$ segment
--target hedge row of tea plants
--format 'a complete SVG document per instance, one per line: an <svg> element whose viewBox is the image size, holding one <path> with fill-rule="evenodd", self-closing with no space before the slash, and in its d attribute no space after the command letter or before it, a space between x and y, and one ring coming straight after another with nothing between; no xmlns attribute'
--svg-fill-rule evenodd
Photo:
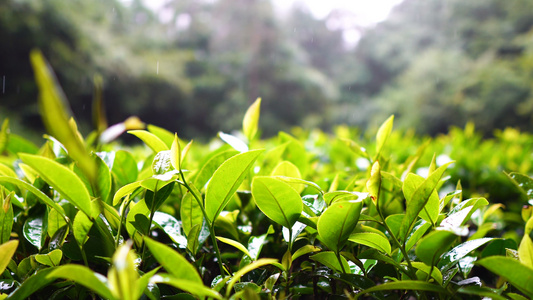
<svg viewBox="0 0 533 300"><path fill-rule="evenodd" d="M48 134L40 147L11 132L6 119L0 131L0 200L0 299L18 299L322 299L480 299L527 299L533 297L533 252L531 208L521 206L533 200L533 179L521 174L531 172L531 136L509 129L498 133L494 140L482 140L469 124L465 130L453 129L449 134L431 140L393 131L393 117L388 118L372 135L340 126L333 135L300 129L268 139L259 139L260 98L245 113L242 130L231 134L222 132L207 145L179 139L177 133L132 119L107 127L102 101L97 90L94 103L95 131L83 138L69 114L63 94L42 55L35 50L30 57L40 91L39 104ZM112 141L122 133L135 135L144 146L129 148ZM491 202L492 190L500 189L509 193L499 195L505 203Z"/></svg>

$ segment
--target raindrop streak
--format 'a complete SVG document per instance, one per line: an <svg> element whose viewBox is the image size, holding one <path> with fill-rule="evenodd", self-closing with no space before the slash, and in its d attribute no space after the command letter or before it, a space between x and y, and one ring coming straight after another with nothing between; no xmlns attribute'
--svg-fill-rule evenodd
<svg viewBox="0 0 533 300"><path fill-rule="evenodd" d="M159 61L157 61L156 72L157 76L158 75L159 69Z"/></svg>

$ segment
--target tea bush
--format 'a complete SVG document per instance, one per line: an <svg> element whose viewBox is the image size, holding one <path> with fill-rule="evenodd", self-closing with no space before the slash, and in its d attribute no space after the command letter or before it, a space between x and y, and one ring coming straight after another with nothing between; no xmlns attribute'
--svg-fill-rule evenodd
<svg viewBox="0 0 533 300"><path fill-rule="evenodd" d="M532 202L533 179L520 173L531 173L531 136L512 129L498 132L493 140L482 140L471 125L431 140L393 130L394 116L386 120L375 134L361 133L352 128L338 127L332 136L317 130L294 129L291 133L280 132L276 138L259 139L260 98L246 111L241 132L234 134L221 133L212 143L204 145L179 139L177 134L133 118L107 128L100 98L95 96L95 131L83 138L69 114L61 91L40 52L33 52L31 58L40 92L39 104L47 132L43 146L36 146L10 131L7 119L0 130L0 199L0 262L2 299L196 299L283 299L314 298L342 299L375 298L466 299L484 297L495 299L526 299L533 296L533 252L531 208L521 206ZM126 131L143 141L143 147L126 148L111 141ZM488 203L493 197L501 202Z"/></svg>

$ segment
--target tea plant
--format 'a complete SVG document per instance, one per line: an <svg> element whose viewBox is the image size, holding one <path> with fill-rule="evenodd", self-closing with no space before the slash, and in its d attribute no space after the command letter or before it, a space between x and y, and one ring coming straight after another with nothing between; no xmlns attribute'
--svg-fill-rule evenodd
<svg viewBox="0 0 533 300"><path fill-rule="evenodd" d="M5 120L0 133L0 151L3 155L0 166L0 243L1 299L78 299L89 298L120 299L220 299L375 298L466 299L484 297L496 299L526 299L533 296L533 253L531 209L522 209L522 219L504 211L503 204L491 204L483 197L465 198L460 182L451 182L447 174L456 170L457 162L440 160L435 154L428 161L426 151L437 146L435 142L412 143L404 148L391 147L401 142L393 131L394 116L386 119L366 150L347 128L339 128L335 138L316 131L308 136L281 132L277 138L263 140L259 138L260 98L246 111L241 135L218 133L222 144L216 148L181 140L176 133L132 119L107 128L101 97L95 97L95 131L84 139L68 112L65 98L40 52L33 51L31 58L40 92L39 101L47 133L45 143L39 147L10 132ZM147 146L141 149L125 150L111 140L126 131L138 138ZM507 175L532 202L533 180L517 172ZM518 238L515 227L526 228L523 237Z"/></svg>

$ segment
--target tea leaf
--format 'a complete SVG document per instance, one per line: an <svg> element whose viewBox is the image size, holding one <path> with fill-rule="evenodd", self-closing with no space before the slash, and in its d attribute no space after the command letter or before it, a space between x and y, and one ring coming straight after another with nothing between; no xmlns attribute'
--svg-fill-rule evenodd
<svg viewBox="0 0 533 300"><path fill-rule="evenodd" d="M63 218L67 218L64 209L42 192L33 186L19 179L5 176L0 176L0 183L10 183L27 190L34 195L45 204L57 211Z"/></svg>
<svg viewBox="0 0 533 300"><path fill-rule="evenodd" d="M435 265L438 261L440 257L449 247L456 238L457 236L451 232L442 230L434 231L430 233L421 239L415 250L417 256L421 261L430 266Z"/></svg>
<svg viewBox="0 0 533 300"><path fill-rule="evenodd" d="M531 299L533 296L533 287L531 283L533 279L533 269L532 269L512 258L497 256L489 256L491 257L484 258L476 262L476 264L480 265L492 272L507 279L511 284Z"/></svg>
<svg viewBox="0 0 533 300"><path fill-rule="evenodd" d="M77 242L80 246L84 245L87 240L87 236L93 224L93 223L84 213L80 212L78 212L75 217L74 219L73 226L73 233L75 238Z"/></svg>
<svg viewBox="0 0 533 300"><path fill-rule="evenodd" d="M524 234L520 243L518 250L519 257L521 262L528 267L533 268L533 241L531 238L531 233L533 229L533 218L530 218L527 222L525 228Z"/></svg>
<svg viewBox="0 0 533 300"><path fill-rule="evenodd" d="M37 291L53 282L56 278L52 277L48 277L48 275L60 267L52 267L40 270L23 281L21 285L14 291L9 295L9 300L24 300ZM78 266L90 271L88 268L77 265L66 265L61 267L74 266ZM114 299L112 296L108 299Z"/></svg>
<svg viewBox="0 0 533 300"><path fill-rule="evenodd" d="M228 296L231 291L234 284L244 275L249 272L253 270L269 264L277 263L277 259L271 259L263 258L245 266L235 273L233 275L231 279L228 283L226 296Z"/></svg>
<svg viewBox="0 0 533 300"><path fill-rule="evenodd" d="M243 121L243 132L249 142L253 140L258 130L258 123L260 115L261 98L257 98L255 102L249 107L245 114Z"/></svg>
<svg viewBox="0 0 533 300"><path fill-rule="evenodd" d="M180 254L178 252L167 246L154 240L148 238L144 238L144 242L150 251L156 259L174 278L202 284L202 280L196 269Z"/></svg>
<svg viewBox="0 0 533 300"><path fill-rule="evenodd" d="M136 285L139 275L136 269L135 260L135 256L131 247L131 242L127 242L118 247L112 258L112 265L108 272L109 289L115 298L127 300L134 300L134 296L136 292Z"/></svg>
<svg viewBox="0 0 533 300"><path fill-rule="evenodd" d="M45 181L79 209L89 216L92 216L89 192L79 177L72 171L66 167L50 159L40 156L20 153L19 156L23 162L33 168Z"/></svg>
<svg viewBox="0 0 533 300"><path fill-rule="evenodd" d="M40 250L41 250L44 245L44 242L46 238L46 224L43 224L43 219L40 215L39 217L30 218L25 221L23 228L23 234L27 241L29 242Z"/></svg>
<svg viewBox="0 0 533 300"><path fill-rule="evenodd" d="M71 113L68 112L68 107L66 103L66 99L50 67L39 50L31 50L30 57L35 76L39 89L39 105L43 121L48 132L62 143L68 151L70 156L75 160L91 182L96 179L96 166L93 159L88 154L82 140L78 133L69 121Z"/></svg>
<svg viewBox="0 0 533 300"><path fill-rule="evenodd" d="M187 191L181 200L180 213L183 229L186 235L188 235L192 227L197 224L202 224L204 217L200 205L193 195L191 191ZM200 195L200 193L193 184L189 184L189 186L196 195Z"/></svg>
<svg viewBox="0 0 533 300"><path fill-rule="evenodd" d="M69 264L57 267L47 274L46 275L46 279L50 280L54 280L60 278L68 280L72 280L78 284L82 285L95 292L106 299L116 299L110 290L107 286L108 282L107 278L99 274L84 266L72 264Z"/></svg>
<svg viewBox="0 0 533 300"><path fill-rule="evenodd" d="M232 246L236 248L242 252L249 257L252 258L252 257L247 248L243 245L237 241L222 237L217 236L216 239L222 242Z"/></svg>
<svg viewBox="0 0 533 300"><path fill-rule="evenodd" d="M362 232L360 233L354 233L349 236L349 240L355 243L365 245L386 253L391 256L391 247L390 243L387 239L380 235L375 233L367 232Z"/></svg>
<svg viewBox="0 0 533 300"><path fill-rule="evenodd" d="M118 187L121 187L125 185L133 182L137 180L138 174L138 170L136 162L131 153L126 151L120 150L115 153L113 165L111 169L112 173L115 177Z"/></svg>
<svg viewBox="0 0 533 300"><path fill-rule="evenodd" d="M156 153L163 151L169 150L168 146L159 138L157 136L150 132L143 130L131 130L127 132L133 135L134 135L140 139L150 148Z"/></svg>
<svg viewBox="0 0 533 300"><path fill-rule="evenodd" d="M439 181L447 167L452 162L450 162L440 167L434 172L430 174L426 180L416 189L406 207L406 215L402 222L400 229L399 235L401 239L405 241L407 236L411 231L414 223L420 212L428 202L431 196Z"/></svg>
<svg viewBox="0 0 533 300"><path fill-rule="evenodd" d="M218 136L225 142L233 148L241 153L246 152L250 149L249 148L247 144L239 138L233 135L224 133L222 132L218 132Z"/></svg>
<svg viewBox="0 0 533 300"><path fill-rule="evenodd" d="M187 244L187 239L182 233L180 229L180 224L178 220L172 216L168 214L158 211L154 213L153 222L160 226L166 234L170 237L173 242L177 243L180 248L186 248Z"/></svg>
<svg viewBox="0 0 533 300"><path fill-rule="evenodd" d="M320 217L317 224L318 231L321 242L337 254L342 248L355 228L357 224L362 207L362 199L357 200L339 201L333 203L330 207L328 207Z"/></svg>
<svg viewBox="0 0 533 300"><path fill-rule="evenodd" d="M239 154L230 158L220 165L213 175L206 190L205 209L209 220L213 222L228 203L233 195L237 190L255 161L259 155L264 151L262 150L255 150Z"/></svg>
<svg viewBox="0 0 533 300"><path fill-rule="evenodd" d="M169 274L160 273L153 276L150 280L150 282L155 283L161 283L165 284L170 285L179 289L190 293L202 299L205 297L208 297L218 299L224 299L219 293L214 290L204 286L201 281L199 282L186 279L178 278L174 276Z"/></svg>
<svg viewBox="0 0 533 300"><path fill-rule="evenodd" d="M381 154L382 149L392 130L394 118L394 115L392 115L382 124L378 130L376 137L376 153L374 161L378 159L380 154Z"/></svg>
<svg viewBox="0 0 533 300"><path fill-rule="evenodd" d="M310 256L311 259L316 261L339 273L344 273L348 272L349 273L351 271L347 261L346 260L343 256L339 256L342 263L342 267L340 264L336 254L334 252L330 251L324 251Z"/></svg>
<svg viewBox="0 0 533 300"><path fill-rule="evenodd" d="M44 265L52 267L57 266L59 265L62 258L63 253L60 249L56 249L46 254L38 254L35 256L35 260L40 263Z"/></svg>
<svg viewBox="0 0 533 300"><path fill-rule="evenodd" d="M448 291L439 285L421 281L402 280L400 281L386 282L386 283L364 290L360 292L356 295L354 299L358 299L360 296L377 291L394 290L416 290L423 291L436 292L440 294L449 295Z"/></svg>
<svg viewBox="0 0 533 300"><path fill-rule="evenodd" d="M7 242L0 245L0 274L2 274L8 265L11 259L15 253L17 249L19 242L18 240L12 240Z"/></svg>
<svg viewBox="0 0 533 300"><path fill-rule="evenodd" d="M292 188L289 184L283 182L275 178L259 176L254 178L252 185L252 195L259 209L268 217L275 222L285 227L290 228L295 224L303 209L303 203L298 192Z"/></svg>
<svg viewBox="0 0 533 300"><path fill-rule="evenodd" d="M489 242L493 240L493 238L480 238L482 239L471 240L461 244L455 247L449 251L444 254L443 255L438 265L440 269L444 272L449 269L453 267L457 262L474 250Z"/></svg>

